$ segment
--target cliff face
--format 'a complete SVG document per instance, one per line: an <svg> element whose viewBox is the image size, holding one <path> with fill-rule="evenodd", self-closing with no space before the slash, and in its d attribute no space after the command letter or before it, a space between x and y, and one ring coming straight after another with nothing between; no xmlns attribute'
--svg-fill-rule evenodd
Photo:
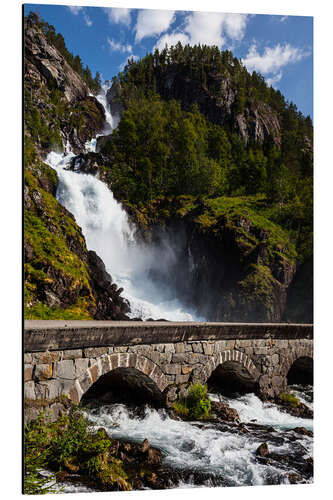
<svg viewBox="0 0 333 500"><path fill-rule="evenodd" d="M146 241L157 244L163 241L176 252L177 258L173 268L166 271L154 271L154 279L165 285L171 283L182 301L195 310L198 315L213 321L226 321L277 322L282 320L287 304L287 294L296 270L295 247L289 241L287 233L264 217L258 217L254 208L262 201L258 197L229 199L224 197L203 202L199 202L191 197L182 197L172 200L159 200L144 217L138 210L129 209L130 217L135 221L141 236Z"/></svg>
<svg viewBox="0 0 333 500"><path fill-rule="evenodd" d="M62 151L68 142L74 151L81 151L85 143L103 129L105 120L104 110L95 97L89 95L90 91L86 84L65 60L58 50L47 42L45 37L37 26L26 19L25 26L25 79L24 83L25 95L25 135L24 216L25 232L24 237L25 259L25 317L29 319L126 319L129 308L127 302L120 296L121 290L114 284L101 259L93 252L87 250L84 237L72 214L59 204L55 197L57 188L57 176L54 170L42 161L50 150Z"/></svg>
<svg viewBox="0 0 333 500"><path fill-rule="evenodd" d="M198 105L199 109L211 122L224 126L228 126L230 130L240 135L246 145L250 142L262 145L266 140L271 139L277 147L281 147L281 128L278 114L265 102L248 99L240 112L236 110L240 92L228 73L210 72L205 84L200 83L182 71L182 66L176 64L159 71L156 75L156 90L164 100L174 99L181 102L184 110L189 111L194 103ZM108 91L107 97L112 113L119 116L126 107L128 97L127 92L117 79Z"/></svg>
<svg viewBox="0 0 333 500"><path fill-rule="evenodd" d="M85 142L91 139L104 129L105 117L104 109L95 97L82 79L66 61L59 51L48 42L40 29L29 20L25 20L24 43L24 73L25 113L25 131L37 147L42 156L53 149L62 150L64 144L70 143L73 152L78 153L84 148Z"/></svg>

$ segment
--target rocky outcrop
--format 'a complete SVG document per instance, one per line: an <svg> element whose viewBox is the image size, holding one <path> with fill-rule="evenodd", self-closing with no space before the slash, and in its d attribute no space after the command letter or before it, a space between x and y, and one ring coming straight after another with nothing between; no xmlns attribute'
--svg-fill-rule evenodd
<svg viewBox="0 0 333 500"><path fill-rule="evenodd" d="M85 142L90 140L103 130L105 122L105 113L103 107L92 94L87 85L75 70L70 65L59 51L49 43L39 27L26 18L24 24L24 78L25 100L25 131L33 140L43 158L51 150L61 150L68 142L75 153L79 153L84 148Z"/></svg>
<svg viewBox="0 0 333 500"><path fill-rule="evenodd" d="M86 98L89 94L89 90L87 86L78 75L65 60L58 50L47 42L41 31L30 20L25 20L24 31L24 45L25 67L25 80L28 78L40 82L52 82L57 89L63 91L68 101L78 100Z"/></svg>
<svg viewBox="0 0 333 500"><path fill-rule="evenodd" d="M188 72L183 71L182 65L173 64L167 66L167 69L156 71L156 89L163 99L168 100L174 99L180 101L184 110L189 111L192 105L196 104L204 115L212 122L221 125L225 125L240 135L246 144L250 142L255 142L262 145L270 137L279 148L281 144L281 134L279 118L269 105L261 101L257 102L251 99L240 114L235 111L238 97L238 92L228 72L221 73L215 72L210 72L207 85L200 84L189 76ZM126 106L126 97L119 81L115 80L107 95L108 102L112 113L121 114Z"/></svg>
<svg viewBox="0 0 333 500"><path fill-rule="evenodd" d="M78 319L128 319L126 314L129 310L128 303L121 296L122 289L118 288L106 271L103 263L94 251L88 252L82 232L71 213L58 203L54 196L56 190L57 180L56 174L51 168L38 160L26 170L24 194L25 218L25 302L26 318L63 318L74 317Z"/></svg>

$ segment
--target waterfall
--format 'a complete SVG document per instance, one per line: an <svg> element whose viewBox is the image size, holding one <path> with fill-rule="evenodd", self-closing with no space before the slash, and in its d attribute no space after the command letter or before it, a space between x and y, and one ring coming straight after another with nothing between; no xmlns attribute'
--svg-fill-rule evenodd
<svg viewBox="0 0 333 500"><path fill-rule="evenodd" d="M80 166L78 162L75 163L75 172L68 170L68 166L74 155L68 146L64 155L52 151L47 157L46 162L57 171L58 179L58 186L56 196L59 202L73 214L85 237L88 249L93 250L102 258L108 271L117 285L124 288L123 296L129 300L131 308L131 317L174 320L179 321L192 321L202 319L194 316L190 311L186 311L182 305L177 299L175 291L166 286L158 285L150 278L151 270L162 270L167 271L176 258L175 253L170 243L166 241L158 247L137 242L125 211L115 199L111 190L94 175L79 173ZM104 90L97 98L106 110L106 124L105 131L111 132L113 127L113 119L108 109ZM86 151L95 151L96 143L96 137L86 145Z"/></svg>

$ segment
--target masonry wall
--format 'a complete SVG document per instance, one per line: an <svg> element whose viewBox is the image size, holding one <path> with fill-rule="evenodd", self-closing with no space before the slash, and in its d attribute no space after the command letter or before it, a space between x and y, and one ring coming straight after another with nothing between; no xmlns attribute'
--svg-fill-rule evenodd
<svg viewBox="0 0 333 500"><path fill-rule="evenodd" d="M119 368L131 368L138 376L142 373L150 377L158 389L165 397L167 404L171 404L187 386L191 382L205 383L216 368L227 361L233 361L242 365L257 384L259 393L264 397L273 397L286 388L288 371L295 360L303 356L313 357L313 339L230 339L228 340L208 340L114 346L89 347L80 349L47 350L43 352L25 352L24 366L25 396L26 400L42 400L51 401L62 395L67 395L73 402L78 403L84 394L102 375Z"/></svg>

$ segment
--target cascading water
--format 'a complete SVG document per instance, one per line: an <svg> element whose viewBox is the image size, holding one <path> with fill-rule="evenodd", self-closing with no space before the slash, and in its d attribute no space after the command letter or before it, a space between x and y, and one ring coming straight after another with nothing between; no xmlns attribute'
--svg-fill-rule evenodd
<svg viewBox="0 0 333 500"><path fill-rule="evenodd" d="M290 474L299 474L298 466L312 456L312 436L298 436L293 429L297 427L312 429L312 420L294 417L282 411L277 405L270 403L263 403L253 393L231 399L220 395L210 394L211 400L221 400L238 410L240 419L249 429L245 432L239 432L235 424L227 424L195 423L179 421L170 418L165 410L157 410L146 406L144 416L138 416L136 412L121 404L107 405L85 411L94 429L102 427L115 439L130 439L136 442L142 442L146 437L152 445L164 452L164 463L177 470L189 471L210 474L213 480L205 485L233 486L288 483ZM273 460L268 464L258 461L255 454L256 449L264 440L268 445L270 453L291 458L288 462ZM311 482L312 477L304 477L304 482ZM299 393L303 394L303 388L299 388ZM188 481L184 484L190 485Z"/></svg>
<svg viewBox="0 0 333 500"><path fill-rule="evenodd" d="M210 394L212 400L225 402L237 410L241 421L247 424L248 430L240 432L236 424L193 423L174 420L165 411L146 407L144 416L138 417L137 412L121 404L106 405L95 409L86 409L86 413L93 427L103 427L114 438L128 439L139 442L146 438L164 453L164 463L179 471L207 473L211 477L198 484L229 486L288 483L290 476L301 474L301 482L312 482L311 473L306 472L307 462L312 455L312 437L305 435L301 436L291 429L298 427L312 429L312 420L294 417L282 411L273 403L264 403L252 393L230 399L222 395ZM105 184L92 175L79 173L81 165L79 157L74 163L74 171L68 170L68 165L75 156L67 145L67 153L63 155L53 152L48 155L47 162L56 170L58 177L57 199L74 215L85 236L88 248L97 251L116 283L124 288L124 296L130 301L132 317L179 320L197 320L190 312L184 310L173 292L155 284L148 274L148 270L167 270L176 258L173 247L166 240L161 247L149 247L136 241L126 213ZM273 459L268 465L256 458L255 451L264 440L268 445L270 452L277 457L287 455L292 458L288 461ZM293 389L300 400L312 408L312 387L295 386ZM99 102L105 107L107 122L104 133L111 133L113 126L112 117L107 109L105 93L98 97ZM88 487L63 483L63 492L91 491ZM181 487L190 487L195 484L186 476L174 486ZM86 151L96 151L96 138L86 145ZM189 252L189 267L194 266L192 256Z"/></svg>
<svg viewBox="0 0 333 500"><path fill-rule="evenodd" d="M57 171L58 179L57 200L73 214L86 239L88 249L93 250L102 258L108 271L117 285L124 288L123 296L129 300L131 308L130 316L134 317L183 321L191 321L201 319L194 316L190 311L186 311L176 298L172 290L154 283L148 274L153 270L167 270L176 257L171 245L166 242L158 247L150 247L136 242L126 214L109 189L102 181L90 174L77 173L80 169L80 157L75 163L74 172L67 169L74 156L67 145L65 156L52 151L45 161ZM105 132L111 132L113 127L112 115L107 108L105 92L96 98L106 109L106 121ZM96 138L86 145L86 150L95 151L96 143Z"/></svg>

